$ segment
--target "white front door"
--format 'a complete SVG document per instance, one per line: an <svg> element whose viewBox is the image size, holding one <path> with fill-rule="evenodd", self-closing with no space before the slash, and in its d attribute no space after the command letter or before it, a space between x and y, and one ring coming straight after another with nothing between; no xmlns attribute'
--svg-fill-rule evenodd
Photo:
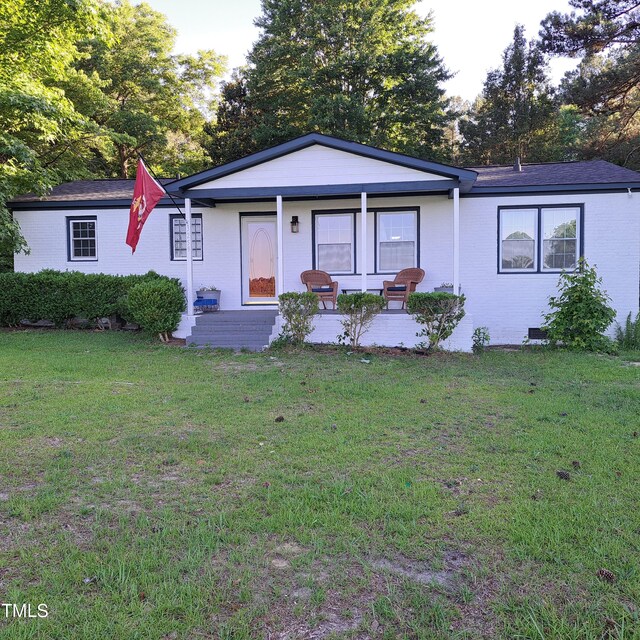
<svg viewBox="0 0 640 640"><path fill-rule="evenodd" d="M243 215L241 219L242 271L242 296L243 304L277 303L276 288L277 256L277 241L276 216L251 216Z"/></svg>

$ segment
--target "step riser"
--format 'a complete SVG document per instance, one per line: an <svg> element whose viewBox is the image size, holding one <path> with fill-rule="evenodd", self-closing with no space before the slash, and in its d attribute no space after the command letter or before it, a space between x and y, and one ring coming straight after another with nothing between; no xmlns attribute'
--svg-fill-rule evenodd
<svg viewBox="0 0 640 640"><path fill-rule="evenodd" d="M193 336L188 340L202 344L214 344L219 345L240 346L244 345L263 346L268 344L267 340L252 339L252 340L222 339L216 339L209 337Z"/></svg>
<svg viewBox="0 0 640 640"><path fill-rule="evenodd" d="M196 323L195 326L205 328L215 328L219 327L225 329L241 326L244 327L253 327L264 330L274 326L274 322L256 323L252 323L239 321L237 322L230 322L208 323Z"/></svg>
<svg viewBox="0 0 640 640"><path fill-rule="evenodd" d="M273 329L273 325L249 326L241 326L234 324L226 326L199 326L197 325L191 330L213 334L229 334L227 333L239 334L250 333L270 335Z"/></svg>
<svg viewBox="0 0 640 640"><path fill-rule="evenodd" d="M265 325L261 325L257 327L254 325L248 325L240 326L236 324L233 324L226 327L213 326L209 325L202 325L193 327L193 331L197 331L201 333L265 333L270 336L273 328L273 324Z"/></svg>
<svg viewBox="0 0 640 640"><path fill-rule="evenodd" d="M197 314L197 319L210 318L220 318L218 319L227 318L246 318L250 319L257 318L269 318L274 319L278 315L276 311L262 312L253 312L249 311L245 312L240 311L234 312L228 312L221 311L217 312Z"/></svg>
<svg viewBox="0 0 640 640"><path fill-rule="evenodd" d="M225 349L248 349L258 351L269 345L259 343L253 343L249 344L245 343L240 344L236 343L231 344L225 343L222 344L209 341L189 340L187 344L195 346L205 346L214 349L218 348Z"/></svg>

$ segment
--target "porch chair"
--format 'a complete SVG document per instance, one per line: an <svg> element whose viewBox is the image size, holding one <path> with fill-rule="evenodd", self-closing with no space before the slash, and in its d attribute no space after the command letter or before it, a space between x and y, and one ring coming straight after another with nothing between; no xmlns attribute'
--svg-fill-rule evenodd
<svg viewBox="0 0 640 640"><path fill-rule="evenodd" d="M420 268L408 268L399 271L393 281L383 281L383 295L388 309L389 302L394 301L401 301L404 309L409 295L416 290L416 286L424 279L425 271Z"/></svg>
<svg viewBox="0 0 640 640"><path fill-rule="evenodd" d="M301 281L306 286L308 291L315 293L326 310L326 302L332 302L334 310L336 307L337 296L338 288L338 282L332 280L330 275L324 271L316 270L306 270L301 273Z"/></svg>

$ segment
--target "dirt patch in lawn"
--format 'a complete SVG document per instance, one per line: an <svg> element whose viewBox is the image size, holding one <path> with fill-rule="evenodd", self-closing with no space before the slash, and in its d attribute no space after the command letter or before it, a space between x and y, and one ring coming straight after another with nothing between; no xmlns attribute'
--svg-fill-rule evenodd
<svg viewBox="0 0 640 640"><path fill-rule="evenodd" d="M275 632L269 636L275 640L319 640L330 636L344 634L356 630L360 625L363 619L362 614L358 611L352 611L348 618L339 610L332 610L326 609L319 615L317 624L312 626L308 621L296 623L289 623L285 629L279 632ZM363 638L368 636L358 636Z"/></svg>
<svg viewBox="0 0 640 640"><path fill-rule="evenodd" d="M414 560L403 557L392 559L380 558L371 560L371 566L375 569L390 573L426 585L435 585L450 589L454 588L459 581L459 575L462 569L469 565L469 559L465 554L458 552L446 552L443 558L443 568L436 570L427 562Z"/></svg>

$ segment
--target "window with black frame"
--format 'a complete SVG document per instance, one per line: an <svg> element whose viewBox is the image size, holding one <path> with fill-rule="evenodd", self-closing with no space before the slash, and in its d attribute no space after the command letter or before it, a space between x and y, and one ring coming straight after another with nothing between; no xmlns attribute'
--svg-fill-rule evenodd
<svg viewBox="0 0 640 640"><path fill-rule="evenodd" d="M499 273L528 273L557 272L576 269L580 254L582 209L580 205L547 206L530 207L507 207L499 208L499 260Z"/></svg>
<svg viewBox="0 0 640 640"><path fill-rule="evenodd" d="M186 222L183 216L175 214L170 215L171 227L171 260L186 260L187 247L186 242L187 235L186 228ZM191 219L192 253L192 260L203 260L203 239L202 214L193 214Z"/></svg>
<svg viewBox="0 0 640 640"><path fill-rule="evenodd" d="M343 274L354 273L354 213L323 213L315 215L315 263L317 269L335 274Z"/></svg>
<svg viewBox="0 0 640 640"><path fill-rule="evenodd" d="M395 273L403 269L417 266L417 211L376 211L377 225L377 272L384 273Z"/></svg>

